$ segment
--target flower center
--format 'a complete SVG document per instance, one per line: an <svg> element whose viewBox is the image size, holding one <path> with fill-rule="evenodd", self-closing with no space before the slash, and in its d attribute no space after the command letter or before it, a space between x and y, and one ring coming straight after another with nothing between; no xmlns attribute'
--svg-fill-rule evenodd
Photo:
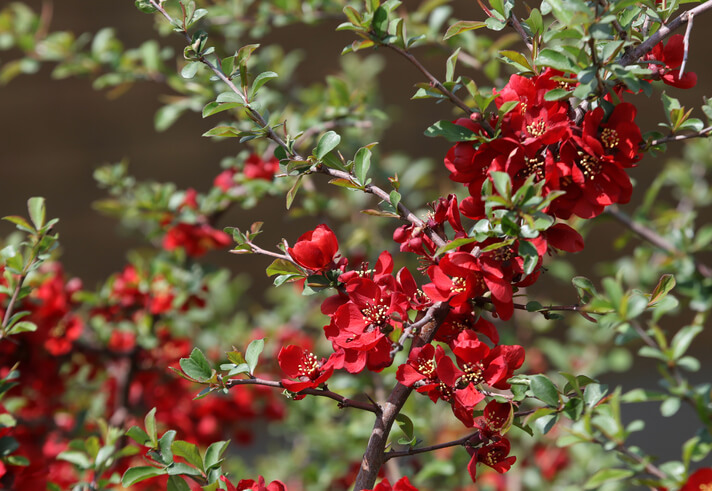
<svg viewBox="0 0 712 491"><path fill-rule="evenodd" d="M592 181L601 171L602 167L601 162L596 158L590 155L583 152L579 152L580 158L578 165L585 177Z"/></svg>
<svg viewBox="0 0 712 491"><path fill-rule="evenodd" d="M611 149L617 147L620 141L617 131L609 128L603 128L601 135L601 140L605 147Z"/></svg>
<svg viewBox="0 0 712 491"><path fill-rule="evenodd" d="M389 319L388 311L388 307L384 305L380 305L376 299L373 299L374 304L370 304L365 308L361 311L364 317L364 320L369 324L381 326L386 324Z"/></svg>
<svg viewBox="0 0 712 491"><path fill-rule="evenodd" d="M317 372L319 367L318 358L314 354L310 353L303 356L301 362L298 366L299 375L308 377Z"/></svg>
<svg viewBox="0 0 712 491"><path fill-rule="evenodd" d="M450 291L456 294L462 293L466 291L466 281L464 278L460 277L454 277L453 279L452 277L453 284L450 289Z"/></svg>
<svg viewBox="0 0 712 491"><path fill-rule="evenodd" d="M524 168L521 169L518 174L517 177L524 180L533 174L536 176L536 181L543 180L545 176L544 169L544 165L545 163L540 157L532 158L525 157L524 162Z"/></svg>
<svg viewBox="0 0 712 491"><path fill-rule="evenodd" d="M546 122L542 118L538 118L525 127L529 134L535 137L539 137L543 135L546 131L547 127Z"/></svg>
<svg viewBox="0 0 712 491"><path fill-rule="evenodd" d="M422 374L431 379L435 371L435 364L433 360L426 360L428 361L423 361L419 363L418 367L418 371Z"/></svg>
<svg viewBox="0 0 712 491"><path fill-rule="evenodd" d="M494 258L497 260L502 262L509 261L514 255L512 248L510 246L506 246L495 250L494 253Z"/></svg>
<svg viewBox="0 0 712 491"><path fill-rule="evenodd" d="M482 375L484 370L484 365L480 362L475 363L466 363L463 368L465 373L459 378L459 383L465 386L471 383L474 385L477 385L485 381Z"/></svg>

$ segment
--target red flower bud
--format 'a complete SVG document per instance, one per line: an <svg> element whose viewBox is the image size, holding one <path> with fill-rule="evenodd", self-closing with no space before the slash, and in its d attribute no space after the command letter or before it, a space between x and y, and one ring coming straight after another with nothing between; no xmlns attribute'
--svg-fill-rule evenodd
<svg viewBox="0 0 712 491"><path fill-rule="evenodd" d="M293 248L288 248L288 252L295 262L307 269L317 271L325 271L332 261L338 249L338 243L335 234L328 226L321 224L317 228L302 235L297 241Z"/></svg>

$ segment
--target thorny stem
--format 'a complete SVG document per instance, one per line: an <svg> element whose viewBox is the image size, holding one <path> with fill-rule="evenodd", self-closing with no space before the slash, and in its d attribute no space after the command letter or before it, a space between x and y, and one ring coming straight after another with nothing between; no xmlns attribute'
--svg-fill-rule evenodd
<svg viewBox="0 0 712 491"><path fill-rule="evenodd" d="M338 402L340 408L351 407L374 413L379 416L381 410L378 406L372 403L367 403L350 399L339 394L326 389L307 388L297 393L303 395L311 395L329 398ZM282 389L286 388L280 383L282 382L257 378L249 378L245 379L230 379L225 382L225 386L228 388L241 385L258 385Z"/></svg>
<svg viewBox="0 0 712 491"><path fill-rule="evenodd" d="M614 218L627 227L637 235L659 248L674 256L687 256L685 252L681 251L666 239L651 229L639 223L634 221L627 215L614 206L611 206L603 212ZM691 256L696 266L697 271L703 276L707 278L712 277L712 269L703 264L696 261L694 257Z"/></svg>

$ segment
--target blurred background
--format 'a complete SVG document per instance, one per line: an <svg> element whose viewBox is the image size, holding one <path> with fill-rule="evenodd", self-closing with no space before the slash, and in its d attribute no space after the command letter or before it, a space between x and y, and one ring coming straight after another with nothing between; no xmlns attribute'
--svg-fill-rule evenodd
<svg viewBox="0 0 712 491"><path fill-rule="evenodd" d="M141 242L119 231L116 222L93 211L92 203L106 196L96 185L91 173L98 165L129 159L131 173L139 179L175 182L179 188L208 189L220 169L220 159L244 149L233 139L217 142L199 136L214 125L213 120L203 120L198 113L187 112L164 133L154 129L154 115L172 90L163 83L141 82L117 97L93 89L90 78L51 79L52 66L44 65L37 74L19 76L0 88L0 215L24 214L29 196L45 196L50 216L61 218L58 226L66 271L83 279L86 288L90 288L125 265L125 252ZM435 121L456 117L450 105L411 100L414 84L424 81L423 75L393 52L379 52L386 66L381 73L382 99L393 121L380 142L381 152L404 151L415 158L429 157L439 164L450 146L445 140L423 138L423 131ZM184 44L181 36L161 37L153 29L154 17L138 12L132 2L79 0L55 2L51 29L93 33L110 24L127 48L136 47L150 38L180 53ZM296 73L295 83L308 84L338 70L339 52L354 39L350 32L336 32L337 19L309 27L297 26L275 29L262 43L278 42L289 49L301 48L305 57ZM261 241L272 246L283 237L293 240L307 228L285 218L283 199L270 199L250 211L232 210L221 219L219 226L247 226L255 220L273 221ZM697 73L699 81L694 89L674 93L686 107L699 107L712 86L712 67L706 55L712 17L697 19L692 34L688 69ZM587 237L586 251L573 261L578 273L595 276L596 258L616 254L611 238L620 233L620 226L604 218L598 221ZM690 436L677 425L667 425L655 405L643 405L641 411L651 414L657 431L645 433L653 440L639 442L652 453L676 452L680 442ZM223 251L211 255L209 259L236 272L249 271L262 287L269 283L263 272L267 262L229 255ZM630 174L638 183L633 200L638 201L659 167L662 160L646 156ZM663 117L658 93L651 98L638 97L639 123L645 132ZM646 378L652 382L653 363L640 362L631 370L607 381L613 384L645 384ZM436 76L443 76L446 56L415 50ZM485 16L473 2L453 2L459 16L466 19L482 20ZM436 165L432 186L448 186L446 170ZM697 354L704 361L711 335L707 333L698 338ZM462 64L457 71L477 79L482 76ZM0 51L0 62L11 60L18 52ZM0 234L7 235L13 228L2 221ZM25 3L38 10L42 2L29 0ZM673 145L665 158L680 151ZM684 420L686 407L675 417ZM709 378L709 372L697 374L699 378Z"/></svg>

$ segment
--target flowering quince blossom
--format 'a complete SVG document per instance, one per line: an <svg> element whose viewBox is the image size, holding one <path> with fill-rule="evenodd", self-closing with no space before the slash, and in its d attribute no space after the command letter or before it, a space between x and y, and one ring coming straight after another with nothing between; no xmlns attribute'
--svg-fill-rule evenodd
<svg viewBox="0 0 712 491"><path fill-rule="evenodd" d="M412 485L408 477L406 475L400 479L392 486L387 478L385 478L370 491L418 491L418 488Z"/></svg>
<svg viewBox="0 0 712 491"><path fill-rule="evenodd" d="M170 251L180 248L184 249L187 255L194 257L202 256L210 250L228 247L232 243L232 239L225 232L214 229L210 225L203 223L195 224L183 223L179 223L168 228L164 237L162 245L165 250Z"/></svg>
<svg viewBox="0 0 712 491"><path fill-rule="evenodd" d="M516 456L509 456L511 446L510 441L503 437L502 439L478 448L467 447L471 457L471 459L468 465L468 470L473 481L476 481L476 467L477 463L482 463L494 469L499 473L504 473L509 470L516 460Z"/></svg>
<svg viewBox="0 0 712 491"><path fill-rule="evenodd" d="M327 225L321 224L314 229L301 235L293 247L288 248L288 253L296 263L305 268L317 272L326 270L333 262L334 257L338 250L338 242L334 233Z"/></svg>
<svg viewBox="0 0 712 491"><path fill-rule="evenodd" d="M282 348L279 353L278 358L278 362L280 367L288 377L298 379L298 381L294 381L287 379L282 379L282 385L288 390L296 393L307 388L315 388L322 384L332 375L334 368L327 365L324 359L320 360L312 353L298 346L290 345Z"/></svg>
<svg viewBox="0 0 712 491"><path fill-rule="evenodd" d="M679 491L708 491L712 490L712 468L707 467L699 469L689 476L688 480L686 482Z"/></svg>
<svg viewBox="0 0 712 491"><path fill-rule="evenodd" d="M684 36L681 34L675 34L668 39L667 44L661 41L652 50L645 58L646 60L661 62L659 63L651 63L647 66L654 74L658 75L665 84L684 89L692 88L696 85L697 79L697 75L693 72L686 72L681 78L679 68L682 64L684 56Z"/></svg>
<svg viewBox="0 0 712 491"><path fill-rule="evenodd" d="M246 479L240 480L236 486L229 481L225 476L221 476L220 480L227 485L227 491L287 491L286 485L282 482L278 480L273 481L268 484L265 484L265 478L259 475L257 482L251 479Z"/></svg>

